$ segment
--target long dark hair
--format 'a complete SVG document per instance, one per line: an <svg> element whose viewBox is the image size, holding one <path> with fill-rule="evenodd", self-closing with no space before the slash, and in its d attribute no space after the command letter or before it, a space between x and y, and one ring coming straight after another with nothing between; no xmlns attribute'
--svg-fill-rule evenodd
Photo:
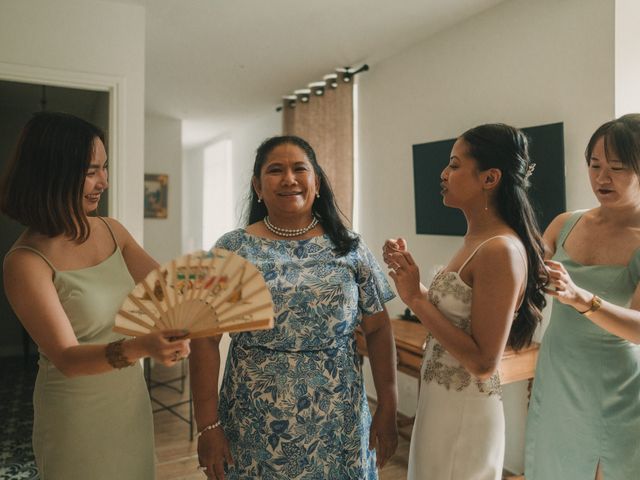
<svg viewBox="0 0 640 480"><path fill-rule="evenodd" d="M266 139L257 150L253 170L253 176L260 180L261 170L266 161L268 156L276 147L286 144L294 145L302 150L311 164L319 181L319 198L315 199L312 208L314 214L335 246L334 251L338 256L344 256L358 246L359 238L351 234L340 218L340 212L337 206L334 195L326 175L318 163L313 149L308 142L297 136L289 135L285 136L277 136ZM261 221L268 213L264 203L259 203L257 195L251 183L248 199L249 206L245 224L249 225Z"/></svg>
<svg viewBox="0 0 640 480"><path fill-rule="evenodd" d="M504 124L486 124L468 130L461 136L469 146L469 154L476 160L481 171L493 168L499 169L502 173L495 200L499 214L504 220L517 234L525 247L527 255L527 281L522 304L514 321L509 335L508 344L517 350L529 345L536 328L542 318L542 310L547 303L542 290L547 279L544 263L544 246L535 215L526 193L530 185L528 178L533 169L528 153L528 140L522 131Z"/></svg>
<svg viewBox="0 0 640 480"><path fill-rule="evenodd" d="M0 183L0 210L10 217L42 234L52 237L63 234L82 242L89 237L90 225L83 208L83 192L85 177L94 153L96 137L104 143L104 133L97 127L73 115L53 112L42 112L34 115L23 128L17 144Z"/></svg>
<svg viewBox="0 0 640 480"><path fill-rule="evenodd" d="M631 169L640 177L640 114L636 113L632 113L607 122L602 125L595 131L590 140L586 149L585 155L588 166L590 164L591 156L596 143L602 136L604 142L605 151L608 157L612 152L622 164Z"/></svg>

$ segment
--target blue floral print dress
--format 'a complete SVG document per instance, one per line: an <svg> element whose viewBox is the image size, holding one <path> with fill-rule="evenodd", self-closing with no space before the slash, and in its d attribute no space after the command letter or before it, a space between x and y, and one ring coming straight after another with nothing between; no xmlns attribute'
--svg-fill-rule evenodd
<svg viewBox="0 0 640 480"><path fill-rule="evenodd" d="M333 252L334 246L327 234L305 240L272 240L251 235L241 229L225 234L215 246L237 253L255 264L264 276L273 298L275 314L275 327L271 330L233 334L220 394L219 413L235 462L227 471L227 479L306 480L376 479L375 454L367 449L371 417L367 403L360 362L356 351L354 331L365 315L377 313L394 296L376 260L362 241L347 255L339 257Z"/></svg>

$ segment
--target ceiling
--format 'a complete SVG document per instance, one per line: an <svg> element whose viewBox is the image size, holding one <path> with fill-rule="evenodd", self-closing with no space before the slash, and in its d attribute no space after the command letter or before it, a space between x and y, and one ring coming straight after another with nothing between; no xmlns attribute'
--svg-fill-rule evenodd
<svg viewBox="0 0 640 480"><path fill-rule="evenodd" d="M317 80L337 67L358 65L366 62L374 69L377 62L469 17L497 4L501 0L323 0L108 0L116 2L140 5L146 7L146 111L183 120L183 143L187 146L198 144L220 135L237 125L273 111L282 96Z"/></svg>

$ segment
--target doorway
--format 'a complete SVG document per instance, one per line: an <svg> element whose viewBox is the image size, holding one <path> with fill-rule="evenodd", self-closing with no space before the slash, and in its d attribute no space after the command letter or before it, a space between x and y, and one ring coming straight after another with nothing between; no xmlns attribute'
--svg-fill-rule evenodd
<svg viewBox="0 0 640 480"><path fill-rule="evenodd" d="M2 172L12 153L21 129L36 111L61 111L75 115L92 123L105 131L105 138L109 139L109 92L9 81L0 80L0 123L3 127L0 131L0 172ZM4 291L4 285L0 275L0 357L20 355L33 347L8 303ZM25 228L21 225L0 213L0 259L4 256ZM106 216L109 212L108 189L100 204L98 214Z"/></svg>

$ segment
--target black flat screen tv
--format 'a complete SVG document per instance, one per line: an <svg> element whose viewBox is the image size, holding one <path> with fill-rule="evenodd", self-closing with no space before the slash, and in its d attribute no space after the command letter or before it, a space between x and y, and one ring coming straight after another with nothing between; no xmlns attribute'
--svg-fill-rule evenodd
<svg viewBox="0 0 640 480"><path fill-rule="evenodd" d="M426 234L463 236L466 232L466 222L460 210L444 206L440 192L440 174L449 162L450 153L456 138L439 141L413 145L413 157L416 227L416 234ZM531 160L537 164L531 178L530 197L542 232L556 216L566 210L565 172L564 159L563 122L522 129L529 139L529 151Z"/></svg>

